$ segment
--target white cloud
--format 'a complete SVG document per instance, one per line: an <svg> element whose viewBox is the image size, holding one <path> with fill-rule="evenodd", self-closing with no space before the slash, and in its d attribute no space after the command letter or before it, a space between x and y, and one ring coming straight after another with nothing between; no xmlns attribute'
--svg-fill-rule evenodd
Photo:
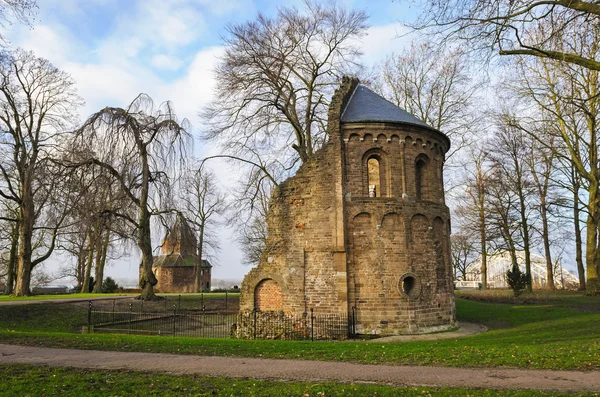
<svg viewBox="0 0 600 397"><path fill-rule="evenodd" d="M398 53L411 42L409 37L404 36L409 30L399 23L389 24L370 27L367 31L367 35L363 39L363 59L366 64L373 64L383 60L392 53Z"/></svg>
<svg viewBox="0 0 600 397"><path fill-rule="evenodd" d="M151 63L155 68L163 70L175 71L181 68L182 64L183 64L182 60L176 57L163 54L152 56Z"/></svg>

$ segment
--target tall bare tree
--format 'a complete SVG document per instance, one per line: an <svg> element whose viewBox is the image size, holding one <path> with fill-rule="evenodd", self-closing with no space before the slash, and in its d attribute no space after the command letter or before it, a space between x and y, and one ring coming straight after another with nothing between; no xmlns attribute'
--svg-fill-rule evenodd
<svg viewBox="0 0 600 397"><path fill-rule="evenodd" d="M215 174L203 167L199 167L189 171L182 180L182 195L181 200L183 204L183 212L185 217L196 232L198 237L197 242L197 249L198 261L195 268L194 290L198 292L202 290L200 272L202 257L209 257L211 253L218 251L220 244L215 232L216 227L222 223L220 218L224 213L226 209L225 195L219 191L216 181Z"/></svg>
<svg viewBox="0 0 600 397"><path fill-rule="evenodd" d="M517 0L454 0L442 1L432 0L424 3L423 11L419 20L411 26L420 29L428 29L435 34L439 34L446 40L458 40L486 57L495 52L501 55L526 55L566 62L592 70L600 70L600 60L596 55L561 46L567 33L579 30L597 31L600 27L600 4L596 1L566 0L549 0L539 1ZM532 32L540 33L532 36Z"/></svg>
<svg viewBox="0 0 600 397"><path fill-rule="evenodd" d="M481 84L474 79L468 57L462 52L456 49L447 49L436 47L428 43L414 43L400 54L388 57L381 67L381 76L377 79L376 90L398 106L413 114L431 126L448 135L452 143L452 151L446 154L446 159L450 159L458 151L473 142L473 135L478 125L478 118L474 110L477 90L481 90Z"/></svg>
<svg viewBox="0 0 600 397"><path fill-rule="evenodd" d="M36 223L43 205L39 198L43 196L47 198L53 193L49 172L52 168L48 161L61 134L76 121L76 109L82 102L76 94L74 82L68 74L57 69L44 59L36 57L33 53L20 50L12 52L3 52L0 57L0 146L3 156L0 167L3 179L0 196L15 203L18 207L19 241L17 280L15 291L16 295L28 295L32 268L47 259L54 248L54 243L50 244L47 251L37 258L32 259L33 250L32 241Z"/></svg>
<svg viewBox="0 0 600 397"><path fill-rule="evenodd" d="M495 185L501 190L493 190L500 194L493 198L497 201L494 207L501 213L497 223L507 247L511 251L511 255L515 255L515 247L520 243L524 252L526 273L528 277L527 291L532 291L531 274L532 221L531 212L532 190L533 184L530 172L526 162L531 146L526 134L522 130L513 127L510 114L503 113L496 117L497 128L493 137L489 143L492 153L492 166L495 170ZM508 200L504 201L500 195L503 190L506 197L515 197L513 208L503 205L511 202ZM513 234L516 229L520 235L520 239L516 239ZM514 219L510 214L514 211L518 216Z"/></svg>
<svg viewBox="0 0 600 397"><path fill-rule="evenodd" d="M558 63L543 59L528 60L523 58L519 60L520 76L517 92L523 97L531 101L539 110L538 114L547 115L543 117L552 122L554 133L564 149L557 152L558 156L570 162L585 185L587 192L587 202L584 208L588 215L586 223L586 261L587 279L586 284L587 292L591 294L600 294L600 251L599 246L600 208L600 161L598 141L598 127L600 123L600 102L598 98L600 91L600 71L568 63ZM569 40L563 43L564 47L590 57L597 57L600 52L600 30L590 32L587 28L569 35ZM528 123L520 123L519 127L526 131L543 145L548 143L538 137L536 126L540 123L533 119Z"/></svg>
<svg viewBox="0 0 600 397"><path fill-rule="evenodd" d="M363 11L350 11L336 4L322 5L310 0L305 0L302 12L295 8L281 7L273 19L260 13L254 21L228 26L225 41L225 52L215 71L216 84L215 99L211 105L202 111L202 116L211 125L204 135L209 139L221 139L225 142L241 143L254 149L277 140L293 152L287 151L285 162L307 161L324 141L328 101L336 83L341 77L342 72L355 64L360 54L357 41L365 32L367 16Z"/></svg>
<svg viewBox="0 0 600 397"><path fill-rule="evenodd" d="M491 182L491 176L492 172L489 165L489 154L484 148L474 148L470 154L471 161L465 177L465 196L457 210L457 214L460 216L465 227L475 230L478 240L477 248L481 258L482 289L488 289L487 272L487 263L489 248L490 210L488 202L489 186Z"/></svg>
<svg viewBox="0 0 600 397"><path fill-rule="evenodd" d="M174 181L185 160L185 146L189 140L189 123L185 120L179 122L170 102L166 102L155 108L152 99L145 94L141 94L126 108L107 107L90 116L76 134L76 142L82 151L73 154L73 158L79 154L80 160L71 162L70 167L90 166L102 168L111 176L131 205L135 208L137 215L132 216L130 211L119 208L107 210L111 215L126 220L137 236L136 241L142 255L140 278L140 285L142 289L141 299L148 300L155 299L154 287L158 282L152 270L153 252L151 236L151 217L172 211L169 200Z"/></svg>

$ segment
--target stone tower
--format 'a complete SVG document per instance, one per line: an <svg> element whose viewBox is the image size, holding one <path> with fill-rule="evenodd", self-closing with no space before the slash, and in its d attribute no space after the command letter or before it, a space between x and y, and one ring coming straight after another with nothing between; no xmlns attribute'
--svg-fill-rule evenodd
<svg viewBox="0 0 600 397"><path fill-rule="evenodd" d="M328 142L290 178L282 183L273 194L267 221L269 237L259 265L248 273L242 284L240 310L279 310L293 314L305 313L312 308L319 314L350 314L354 309L358 333L390 334L428 332L455 327L455 311L449 247L450 222L449 211L444 201L443 172L444 156L451 144L446 136L373 92L354 79L345 78L331 101L328 118Z"/></svg>
<svg viewBox="0 0 600 397"><path fill-rule="evenodd" d="M162 242L161 251L161 255L154 258L153 265L153 270L158 281L156 288L161 292L193 292L210 291L211 281L211 271L212 265L206 260L201 260L197 254L197 240L194 233L183 217L178 217L174 225L168 232ZM197 270L199 273L199 289L195 290L195 279Z"/></svg>

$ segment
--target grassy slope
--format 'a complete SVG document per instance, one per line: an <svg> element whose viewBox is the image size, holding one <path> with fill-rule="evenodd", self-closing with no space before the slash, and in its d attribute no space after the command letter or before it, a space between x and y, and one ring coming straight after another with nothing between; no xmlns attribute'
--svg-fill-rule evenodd
<svg viewBox="0 0 600 397"><path fill-rule="evenodd" d="M287 382L262 381L239 379L209 378L197 376L175 376L135 372L113 371L96 371L75 369L21 366L0 366L0 371L3 375L2 384L2 396L42 395L79 396L180 396L184 395L205 396L305 396L336 396L360 397L369 396L504 396L564 396L569 394L559 393L545 393L537 391L502 391L490 390L413 388L399 388L382 385ZM583 393L579 396L600 396L600 393L592 394Z"/></svg>
<svg viewBox="0 0 600 397"><path fill-rule="evenodd" d="M489 332L471 337L427 342L372 344L357 341L337 342L250 341L242 340L114 335L89 335L71 334L85 322L85 305L80 305L75 309L57 309L61 306L70 307L74 305L39 305L15 307L0 307L0 342L91 349L129 351L146 351L187 354L307 359L380 363L486 367L504 366L509 367L567 369L600 369L600 299L561 294L535 300L534 304L506 303L488 303L463 299L456 300L459 320L485 324L490 328ZM479 300L486 296L474 296Z"/></svg>

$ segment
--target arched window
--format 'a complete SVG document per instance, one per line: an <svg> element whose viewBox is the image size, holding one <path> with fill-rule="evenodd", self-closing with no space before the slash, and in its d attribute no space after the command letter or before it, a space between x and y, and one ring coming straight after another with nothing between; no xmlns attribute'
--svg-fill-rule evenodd
<svg viewBox="0 0 600 397"><path fill-rule="evenodd" d="M378 159L372 156L367 162L368 184L368 189L369 197L381 197L381 191L380 168L380 163Z"/></svg>
<svg viewBox="0 0 600 397"><path fill-rule="evenodd" d="M428 157L424 154L420 154L415 161L415 196L417 200L433 200L432 193L434 179L431 173L431 165Z"/></svg>

